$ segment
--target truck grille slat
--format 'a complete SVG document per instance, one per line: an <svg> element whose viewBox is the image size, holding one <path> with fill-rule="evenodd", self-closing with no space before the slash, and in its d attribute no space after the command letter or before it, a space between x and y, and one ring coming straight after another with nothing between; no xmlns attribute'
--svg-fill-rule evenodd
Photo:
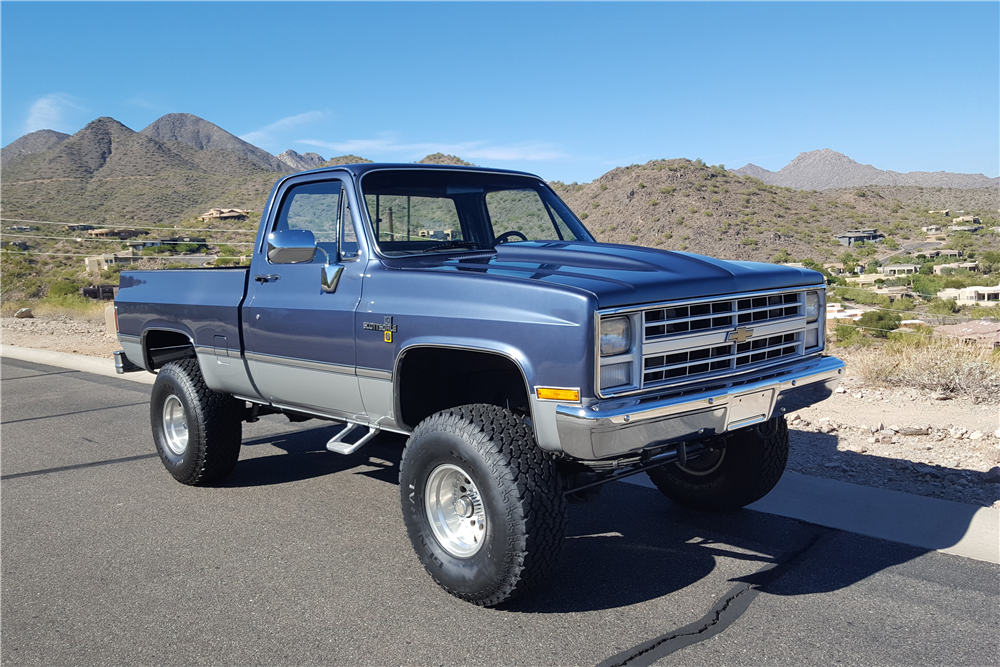
<svg viewBox="0 0 1000 667"><path fill-rule="evenodd" d="M804 292L796 291L762 296L734 296L702 303L652 308L642 312L643 344L656 343L662 351L665 343L676 343L677 351L663 352L642 356L642 388L684 380L747 370L759 365L766 365L782 358L803 355L804 327ZM749 341L738 336L720 344L718 334L712 337L713 342L698 346L698 341L704 334L719 330L742 331ZM767 335L753 338L753 327L766 326Z"/></svg>

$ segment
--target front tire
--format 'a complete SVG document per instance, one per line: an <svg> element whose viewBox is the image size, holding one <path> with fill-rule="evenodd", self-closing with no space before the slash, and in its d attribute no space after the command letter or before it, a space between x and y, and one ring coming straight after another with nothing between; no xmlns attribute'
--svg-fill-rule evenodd
<svg viewBox="0 0 1000 667"><path fill-rule="evenodd" d="M789 448L789 438L787 425L783 417L777 417L766 422L734 431L706 442L710 451L688 462L686 466L675 463L648 470L648 476L662 493L679 504L696 509L710 511L729 511L741 508L767 495L778 482L786 466Z"/></svg>
<svg viewBox="0 0 1000 667"><path fill-rule="evenodd" d="M523 418L494 405L479 404L454 408L435 414L420 423L409 438L400 465L400 490L404 521L412 544L423 566L439 585L454 596L480 606L495 606L524 594L543 581L556 562L563 545L566 527L566 511L561 480L552 457L536 446L531 429Z"/></svg>
<svg viewBox="0 0 1000 667"><path fill-rule="evenodd" d="M167 363L159 372L151 392L150 419L155 443L163 465L177 481L190 485L205 485L219 480L231 473L238 460L241 444L242 404L230 395L208 389L195 358Z"/></svg>

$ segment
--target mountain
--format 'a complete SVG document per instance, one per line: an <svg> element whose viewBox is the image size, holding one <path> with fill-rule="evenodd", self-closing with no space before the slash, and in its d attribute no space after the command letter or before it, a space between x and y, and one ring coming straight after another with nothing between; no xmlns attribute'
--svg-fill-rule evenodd
<svg viewBox="0 0 1000 667"><path fill-rule="evenodd" d="M320 167L324 163L324 159L317 153L311 152L300 154L293 150L289 149L278 155L276 157L295 172L308 170Z"/></svg>
<svg viewBox="0 0 1000 667"><path fill-rule="evenodd" d="M285 162L261 149L237 137L208 121L191 114L183 113L174 113L163 116L142 130L143 135L162 142L179 142L201 150L217 150L240 154L270 172L287 172L292 170Z"/></svg>
<svg viewBox="0 0 1000 667"><path fill-rule="evenodd" d="M838 188L865 186L907 186L961 188L997 187L1000 183L1000 178L989 178L981 174L964 174L945 172L914 172L902 173L878 169L871 165L861 165L844 154L828 149L801 153L778 172L772 172L751 163L731 172L738 175L747 175L761 180L768 184L805 190L826 190Z"/></svg>
<svg viewBox="0 0 1000 667"><path fill-rule="evenodd" d="M186 216L196 215L213 206L226 206L259 211L276 174L242 154L220 149L202 150L182 141L162 141L134 131L112 118L102 117L93 121L77 133L45 151L21 155L4 165L2 175L2 192L5 216L36 220L57 220L93 224L130 224L176 222Z"/></svg>
<svg viewBox="0 0 1000 667"><path fill-rule="evenodd" d="M47 129L43 129L23 136L0 150L0 165L5 165L26 155L47 151L70 137L71 135Z"/></svg>

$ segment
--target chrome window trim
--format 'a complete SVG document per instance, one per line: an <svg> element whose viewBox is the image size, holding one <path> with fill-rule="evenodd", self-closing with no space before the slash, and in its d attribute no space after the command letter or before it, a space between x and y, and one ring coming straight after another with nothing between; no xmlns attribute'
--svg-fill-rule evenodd
<svg viewBox="0 0 1000 667"><path fill-rule="evenodd" d="M600 325L602 318L623 315L635 316L641 319L644 312L665 307L681 307L731 299L753 298L792 293L801 294L801 302L804 303L805 293L811 291L820 291L820 316L815 322L806 323L804 314L775 321L772 323L785 323L801 320L802 326L795 329L802 333L803 339L797 344L802 345L803 356L822 352L825 348L825 298L826 284L816 284L747 292L713 295L681 300L656 302L596 310L593 323L595 340L594 353L594 395L601 399L624 397L649 392L662 391L667 385L659 384L649 387L643 387L643 360L646 355L645 326L633 327L633 348L630 353L602 358L600 354ZM617 363L624 362L628 356L633 360L633 375L631 383L619 391L609 388L603 392L600 385L602 361L613 360ZM673 389L724 379L726 375L714 375L709 374L668 385ZM821 328L820 345L807 351L804 346L804 331L813 326ZM689 337L702 336L706 337L724 335L729 330L721 328L697 332L688 332L684 335ZM788 363L788 357L777 357L772 361L753 366L754 371L762 371L775 366ZM730 369L730 374L740 373L740 369ZM655 346L660 341L649 343ZM740 325L733 323L733 329ZM771 325L764 323L762 327Z"/></svg>

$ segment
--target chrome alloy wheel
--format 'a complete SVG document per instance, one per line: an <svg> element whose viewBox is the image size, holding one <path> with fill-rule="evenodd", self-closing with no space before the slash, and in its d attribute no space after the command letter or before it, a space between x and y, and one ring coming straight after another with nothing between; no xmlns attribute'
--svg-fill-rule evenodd
<svg viewBox="0 0 1000 667"><path fill-rule="evenodd" d="M481 549L485 538L487 523L485 509L477 487L460 467L450 464L443 464L434 469L429 476L425 488L425 506L428 520L438 543L450 554L459 558L471 557Z"/></svg>
<svg viewBox="0 0 1000 667"><path fill-rule="evenodd" d="M164 402L162 419L165 439L167 446L173 454L180 456L185 453L188 443L188 428L186 416L183 404L176 395L170 394Z"/></svg>

